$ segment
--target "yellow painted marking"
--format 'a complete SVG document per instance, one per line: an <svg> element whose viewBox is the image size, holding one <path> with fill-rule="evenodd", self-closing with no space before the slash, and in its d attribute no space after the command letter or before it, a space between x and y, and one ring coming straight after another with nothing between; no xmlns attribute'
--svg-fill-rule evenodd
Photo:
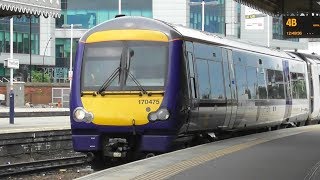
<svg viewBox="0 0 320 180"><path fill-rule="evenodd" d="M88 111L93 113L94 116L93 123L99 125L125 126L132 126L132 120L135 119L135 125L143 125L149 123L148 116L149 112L145 111L148 106L151 112L156 111L160 106L163 99L162 94L157 94L155 93L150 96L146 95L140 96L137 93L133 94L115 94L111 93L103 96L99 95L95 96L90 95L86 95L81 98L84 108ZM146 104L139 104L139 100L154 102L160 102L154 104L150 103Z"/></svg>
<svg viewBox="0 0 320 180"><path fill-rule="evenodd" d="M147 41L151 41L168 42L169 40L167 36L163 33L159 31L148 30L128 29L126 30L112 30L96 32L92 34L87 38L86 43L93 43L100 42L113 41L128 40Z"/></svg>
<svg viewBox="0 0 320 180"><path fill-rule="evenodd" d="M263 143L273 140L306 132L314 130L318 130L320 128L314 127L310 127L312 128L305 129L298 132L294 132L289 134L286 134L286 133L272 137L268 137L257 139L244 143L243 143L226 148L208 153L203 155L197 156L191 159L180 162L166 167L158 170L143 174L132 179L137 180L162 179L168 179L168 178L186 170L204 163L218 158L247 148Z"/></svg>

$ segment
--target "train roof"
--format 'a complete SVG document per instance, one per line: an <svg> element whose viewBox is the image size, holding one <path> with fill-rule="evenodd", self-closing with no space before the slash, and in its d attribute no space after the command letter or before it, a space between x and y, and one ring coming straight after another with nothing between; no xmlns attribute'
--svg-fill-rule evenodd
<svg viewBox="0 0 320 180"><path fill-rule="evenodd" d="M185 27L184 26L171 24L160 20L142 17L127 16L123 16L105 22L100 24L89 30L83 35L80 41L84 42L90 35L96 32L110 30L133 29L138 29L153 30L160 31L164 33L168 36L169 40L178 39L184 39L194 41L198 41L207 43L211 43L232 48L240 49L254 52L276 56L284 58L294 59L298 60L300 58L293 54L282 51L261 46L251 43L233 39L227 38L223 36L203 31L201 31Z"/></svg>
<svg viewBox="0 0 320 180"><path fill-rule="evenodd" d="M138 29L151 30L160 31L167 35L170 41L171 40L181 38L181 36L174 28L167 24L161 21L153 19L142 17L126 16L122 16L124 17L119 17L102 23L96 26L89 30L81 37L80 41L84 42L90 35L96 32L104 31L109 30L115 30L134 29Z"/></svg>
<svg viewBox="0 0 320 180"><path fill-rule="evenodd" d="M185 39L196 40L211 43L217 44L222 46L226 46L232 48L240 49L265 54L276 56L284 58L288 58L293 59L291 58L299 59L297 56L289 54L287 52L275 49L273 49L258 45L251 42L247 42L240 40L236 39L232 39L221 35L216 34L198 30L188 28L183 26L177 25L173 25L173 26Z"/></svg>
<svg viewBox="0 0 320 180"><path fill-rule="evenodd" d="M291 52L289 53L295 54L302 58L303 59L304 59L310 62L314 62L318 64L320 64L320 55L316 54L312 54L297 52Z"/></svg>

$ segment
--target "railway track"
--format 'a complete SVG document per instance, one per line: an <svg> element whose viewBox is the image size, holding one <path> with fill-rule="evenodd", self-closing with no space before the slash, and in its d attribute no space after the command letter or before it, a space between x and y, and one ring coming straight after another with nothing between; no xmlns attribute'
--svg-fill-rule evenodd
<svg viewBox="0 0 320 180"><path fill-rule="evenodd" d="M20 174L33 172L41 170L48 170L61 167L72 166L83 164L87 161L87 157L84 155L80 155L80 156L61 158L44 160L32 162L20 163L4 165L0 166L0 177L1 177Z"/></svg>

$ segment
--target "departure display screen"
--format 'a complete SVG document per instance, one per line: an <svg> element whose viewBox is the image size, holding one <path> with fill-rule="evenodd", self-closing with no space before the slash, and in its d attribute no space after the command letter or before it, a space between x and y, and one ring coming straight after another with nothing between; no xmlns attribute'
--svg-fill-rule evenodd
<svg viewBox="0 0 320 180"><path fill-rule="evenodd" d="M283 34L285 38L320 38L320 17L318 16L284 16L283 19Z"/></svg>

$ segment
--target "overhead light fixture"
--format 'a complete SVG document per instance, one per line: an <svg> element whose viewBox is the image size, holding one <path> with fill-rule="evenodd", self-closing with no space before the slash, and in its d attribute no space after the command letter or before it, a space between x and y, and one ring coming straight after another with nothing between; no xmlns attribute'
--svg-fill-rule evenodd
<svg viewBox="0 0 320 180"><path fill-rule="evenodd" d="M317 4L320 5L320 1L317 1Z"/></svg>

